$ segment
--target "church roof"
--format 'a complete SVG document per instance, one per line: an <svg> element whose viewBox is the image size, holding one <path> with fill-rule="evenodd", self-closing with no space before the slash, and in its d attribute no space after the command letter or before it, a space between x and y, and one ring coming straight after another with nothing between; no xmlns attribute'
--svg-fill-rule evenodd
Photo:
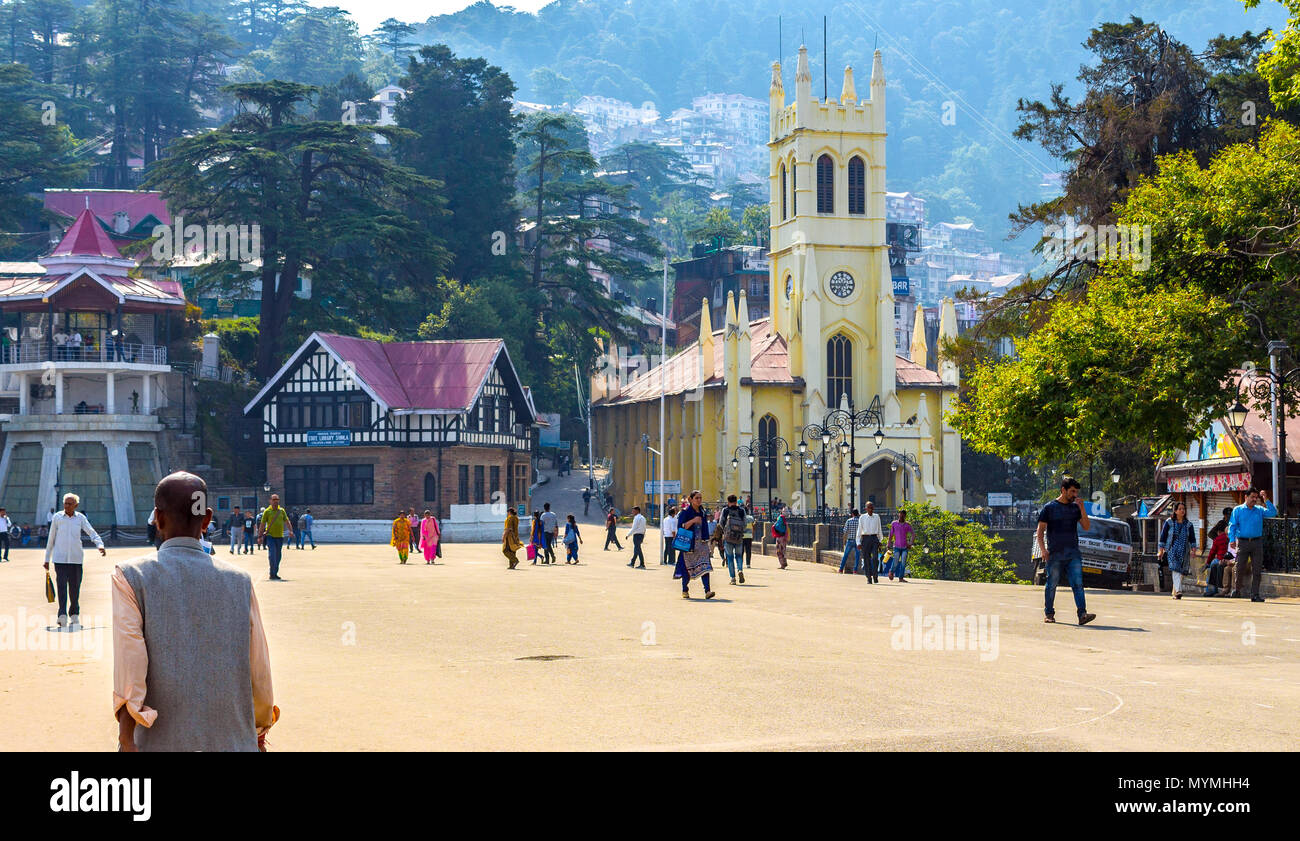
<svg viewBox="0 0 1300 841"><path fill-rule="evenodd" d="M702 387L720 387L724 385L725 328L713 331L713 357L711 370L701 373L699 361L699 343L694 343L668 359L665 363L639 375L615 394L598 401L595 405L612 405L657 400L661 393L671 397ZM751 348L751 382L756 385L784 385L793 386L797 384L789 369L789 351L785 338L773 331L770 316L750 322ZM898 388L945 387L939 374L898 356L896 360L896 379Z"/></svg>

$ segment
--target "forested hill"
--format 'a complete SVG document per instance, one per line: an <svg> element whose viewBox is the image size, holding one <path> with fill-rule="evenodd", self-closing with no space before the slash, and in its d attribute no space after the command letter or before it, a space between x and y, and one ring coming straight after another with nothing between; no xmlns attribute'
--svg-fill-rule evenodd
<svg viewBox="0 0 1300 841"><path fill-rule="evenodd" d="M590 93L636 102L652 101L664 115L704 92L739 92L766 100L770 63L778 53L778 15L782 17L787 89L792 89L794 55L802 36L809 48L816 95L822 91L822 14L829 19L829 94L838 98L845 63L867 75L874 46L882 48L889 85L889 189L923 192L938 219L964 215L1000 234L1017 202L1039 198L1043 173L1064 168L1039 149L1011 140L1017 99L1047 99L1050 82L1066 82L1071 92L1080 65L1089 58L1081 45L1092 26L1135 16L1163 25L1172 36L1199 51L1213 35L1283 26L1282 6L1271 3L1247 14L1239 0L1103 0L1081 4L1044 3L1039 0L892 0L886 3L831 3L796 0L772 4L741 0L558 0L534 15L480 2L456 14L434 17L419 26L414 41L446 43L460 55L480 55L508 71L525 100L559 103ZM944 122L944 103L951 101L954 119ZM857 92L867 93L861 74Z"/></svg>

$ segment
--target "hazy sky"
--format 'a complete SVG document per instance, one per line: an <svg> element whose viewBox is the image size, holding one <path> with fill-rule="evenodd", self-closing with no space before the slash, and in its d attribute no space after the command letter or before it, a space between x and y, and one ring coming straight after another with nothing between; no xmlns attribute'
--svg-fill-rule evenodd
<svg viewBox="0 0 1300 841"><path fill-rule="evenodd" d="M474 0L367 0L310 0L310 5L319 7L338 6L348 11L356 22L362 35L369 33L381 22L391 16L410 23L421 22L432 16L453 13L471 5ZM511 6L522 11L535 12L553 0L491 0L496 6Z"/></svg>

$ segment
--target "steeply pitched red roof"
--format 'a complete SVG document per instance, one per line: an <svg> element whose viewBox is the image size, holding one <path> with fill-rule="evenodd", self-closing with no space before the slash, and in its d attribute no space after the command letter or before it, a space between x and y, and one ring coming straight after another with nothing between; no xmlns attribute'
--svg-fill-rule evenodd
<svg viewBox="0 0 1300 841"><path fill-rule="evenodd" d="M505 343L499 339L386 343L332 334L318 334L319 339L344 360L353 363L358 377L372 387L391 409L463 411L472 405Z"/></svg>
<svg viewBox="0 0 1300 841"><path fill-rule="evenodd" d="M91 210L85 207L79 214L60 242L51 253L51 256L92 256L118 258L122 256Z"/></svg>
<svg viewBox="0 0 1300 841"><path fill-rule="evenodd" d="M307 353L317 344L344 362L349 363L363 388L388 409L398 412L462 412L471 408L499 359L504 355L503 376L508 388L517 395L522 411L530 416L527 423L535 422L534 410L511 364L503 339L488 339L386 343L334 334L313 333L245 408L246 413L258 408L299 365Z"/></svg>

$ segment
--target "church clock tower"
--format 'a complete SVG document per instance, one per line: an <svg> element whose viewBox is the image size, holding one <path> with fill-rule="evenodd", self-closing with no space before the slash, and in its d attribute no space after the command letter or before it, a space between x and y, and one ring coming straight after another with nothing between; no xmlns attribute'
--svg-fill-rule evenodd
<svg viewBox="0 0 1300 841"><path fill-rule="evenodd" d="M775 329L789 345L791 374L804 380L806 389L805 421L815 422L847 400L862 410L878 395L888 424L898 422L899 406L895 393L894 303L885 224L885 82L880 51L874 53L869 100L858 101L852 67L846 67L840 100L814 100L806 47L799 48L794 102L786 104L780 62L773 62L770 93L771 305Z"/></svg>

